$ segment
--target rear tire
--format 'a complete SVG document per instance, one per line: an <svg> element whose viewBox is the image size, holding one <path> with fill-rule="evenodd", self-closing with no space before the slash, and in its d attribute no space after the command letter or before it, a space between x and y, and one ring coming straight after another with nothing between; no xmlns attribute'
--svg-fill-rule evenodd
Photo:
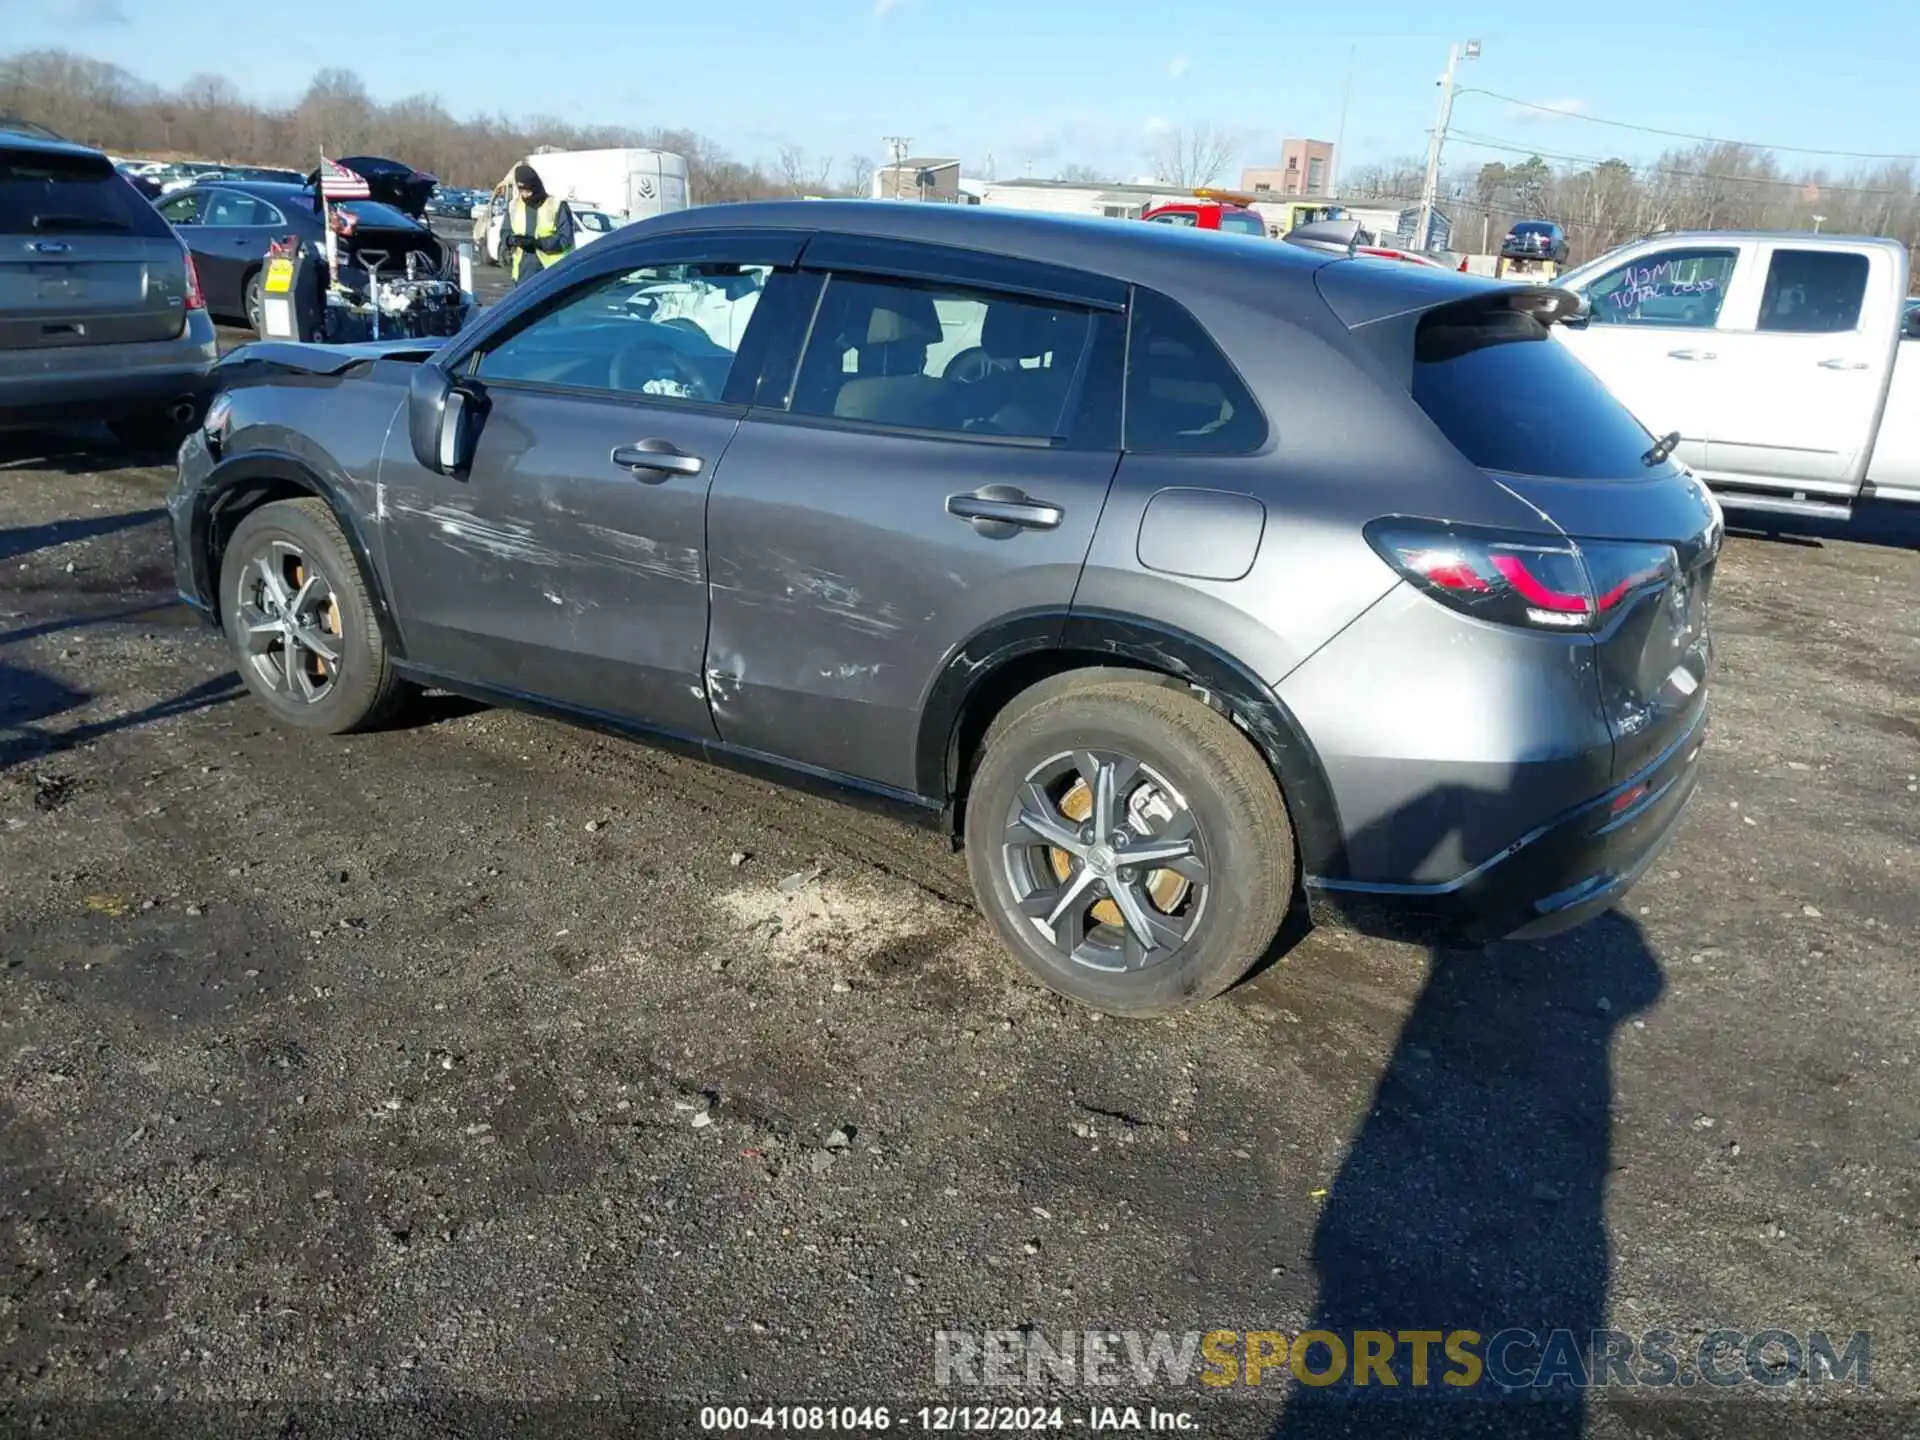
<svg viewBox="0 0 1920 1440"><path fill-rule="evenodd" d="M1093 1009L1134 1018L1167 1014L1215 997L1245 975L1272 943L1290 905L1295 885L1295 844L1281 793L1262 757L1231 722L1185 691L1110 670L1045 682L1009 704L989 730L967 800L965 835L969 869L979 902L1007 947L1042 984Z"/></svg>
<svg viewBox="0 0 1920 1440"><path fill-rule="evenodd" d="M263 277L261 271L257 269L248 275L243 288L243 305L247 323L257 336L264 333Z"/></svg>
<svg viewBox="0 0 1920 1440"><path fill-rule="evenodd" d="M219 597L223 627L243 681L278 723L328 735L376 728L390 719L414 690L394 672L369 587L336 517L322 500L305 498L267 504L247 515L233 533L222 559Z"/></svg>

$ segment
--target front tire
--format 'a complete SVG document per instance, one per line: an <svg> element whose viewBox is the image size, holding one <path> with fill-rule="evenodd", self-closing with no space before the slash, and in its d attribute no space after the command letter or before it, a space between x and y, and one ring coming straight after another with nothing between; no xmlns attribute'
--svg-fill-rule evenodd
<svg viewBox="0 0 1920 1440"><path fill-rule="evenodd" d="M368 586L336 517L322 500L305 498L268 504L246 516L233 533L222 558L220 599L223 627L243 681L278 723L330 735L375 728L391 718L410 690L395 674Z"/></svg>
<svg viewBox="0 0 1920 1440"><path fill-rule="evenodd" d="M1136 1018L1166 1014L1213 998L1241 978L1271 945L1291 902L1295 883L1293 835L1279 789L1261 756L1229 721L1183 690L1105 670L1044 683L1012 703L990 728L966 804L966 850L977 898L1002 939L1041 984L1097 1010Z"/></svg>
<svg viewBox="0 0 1920 1440"><path fill-rule="evenodd" d="M243 291L243 305L247 323L257 336L264 335L264 318L263 279L262 272L256 269L247 276Z"/></svg>

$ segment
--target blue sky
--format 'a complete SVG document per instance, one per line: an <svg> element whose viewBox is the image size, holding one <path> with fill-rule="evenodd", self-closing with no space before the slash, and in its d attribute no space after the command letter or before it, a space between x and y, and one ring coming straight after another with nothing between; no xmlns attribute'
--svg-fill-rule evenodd
<svg viewBox="0 0 1920 1440"><path fill-rule="evenodd" d="M0 0L0 49L64 45L169 85L219 66L246 92L266 100L291 99L320 65L355 68L378 98L433 92L456 113L556 113L572 120L694 127L744 157L767 158L788 142L819 155L883 154L883 135L910 135L917 153L960 155L971 173L1047 173L1072 160L1128 176L1144 169L1156 127L1212 125L1235 136L1244 163L1270 161L1283 135L1335 138L1350 54L1357 47L1343 167L1422 151L1449 40L1479 38L1485 53L1462 67L1462 83L1574 112L1563 119L1469 94L1460 99L1454 124L1475 133L1569 155L1647 156L1660 140L1584 122L1582 114L1761 142L1877 152L1920 151L1920 4L1913 0L1689 0L1669 5L1433 4L1426 0L1275 4L1236 0L639 0L458 0L317 0L278 8L303 43L246 45L269 28L255 0ZM403 17L447 16L424 47L402 39ZM1449 162L1511 157L1457 142Z"/></svg>

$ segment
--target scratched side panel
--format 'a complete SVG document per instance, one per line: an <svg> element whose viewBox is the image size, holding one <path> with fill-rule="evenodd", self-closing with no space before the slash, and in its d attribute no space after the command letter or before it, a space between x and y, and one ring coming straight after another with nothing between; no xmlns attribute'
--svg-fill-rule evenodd
<svg viewBox="0 0 1920 1440"><path fill-rule="evenodd" d="M707 679L719 732L726 741L904 790L915 787L914 751L920 707L949 655L972 634L1003 616L1030 608L1067 608L1118 458L1109 453L1071 452L909 435L857 432L793 420L746 420L716 481L708 508L713 603ZM1060 527L991 537L946 512L946 498L992 483L1012 486L1065 511Z"/></svg>
<svg viewBox="0 0 1920 1440"><path fill-rule="evenodd" d="M467 477L439 476L418 466L402 442L389 447L383 478L386 540L398 605L407 617L410 660L443 673L704 738L714 738L702 678L708 597L703 549L707 486L738 424L733 414L619 399L495 389ZM660 438L707 462L698 476L637 474L610 461L614 448Z"/></svg>

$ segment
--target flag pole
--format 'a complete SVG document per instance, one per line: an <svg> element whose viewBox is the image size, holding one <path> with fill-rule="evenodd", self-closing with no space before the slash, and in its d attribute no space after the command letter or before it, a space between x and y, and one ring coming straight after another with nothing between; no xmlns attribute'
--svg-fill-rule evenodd
<svg viewBox="0 0 1920 1440"><path fill-rule="evenodd" d="M337 239L327 198L327 162L323 149L320 153L320 165L317 177L325 243L325 251L328 268L328 290L333 289L338 283L339 277Z"/></svg>

